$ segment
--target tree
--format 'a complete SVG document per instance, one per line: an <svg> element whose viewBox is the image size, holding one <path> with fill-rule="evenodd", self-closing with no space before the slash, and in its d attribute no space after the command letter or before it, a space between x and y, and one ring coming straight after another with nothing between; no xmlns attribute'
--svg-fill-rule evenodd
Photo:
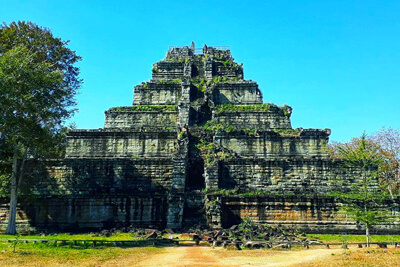
<svg viewBox="0 0 400 267"><path fill-rule="evenodd" d="M9 220L6 234L16 234L16 218L18 190L23 179L26 162L29 158L39 158L54 153L54 148L59 141L64 129L63 122L74 113L75 102L74 97L82 82L79 76L79 69L73 64L82 59L67 47L69 41L63 41L59 38L54 37L48 29L40 27L30 22L14 22L8 25L4 23L0 28L0 141L2 145L0 149L1 163L9 166L10 188L10 203Z"/></svg>
<svg viewBox="0 0 400 267"><path fill-rule="evenodd" d="M387 128L383 127L383 128L370 137L370 141L374 142L379 148L382 160L379 166L379 174L382 181L385 186L393 199L395 193L399 194L400 176L400 131L392 128Z"/></svg>
<svg viewBox="0 0 400 267"><path fill-rule="evenodd" d="M334 155L339 158L343 159L348 167L354 168L360 170L361 176L358 182L352 185L348 192L337 192L337 196L342 200L348 213L352 215L355 220L364 224L366 232L366 240L367 246L369 246L370 236L370 231L371 227L386 220L388 216L387 211L382 210L382 204L385 199L385 195L380 192L373 190L377 183L378 174L377 170L382 163L382 158L380 154L380 147L373 142L368 140L364 133L360 138L355 138L349 143L341 144L339 143L334 145L332 149Z"/></svg>

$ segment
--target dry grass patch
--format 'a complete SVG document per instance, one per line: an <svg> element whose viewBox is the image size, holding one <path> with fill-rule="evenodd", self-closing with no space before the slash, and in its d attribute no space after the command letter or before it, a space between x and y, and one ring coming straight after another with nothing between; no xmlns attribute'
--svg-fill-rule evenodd
<svg viewBox="0 0 400 267"><path fill-rule="evenodd" d="M365 235L349 235L343 234L345 235L333 234L307 234L307 238L310 239L316 239L321 241L325 243L333 243L354 242L366 242L366 238ZM370 240L370 242L400 242L400 235L371 235Z"/></svg>
<svg viewBox="0 0 400 267"><path fill-rule="evenodd" d="M314 261L304 264L294 265L301 267L308 266L323 267L330 266L334 267L349 266L353 267L354 266L386 266L384 267L393 266L400 266L400 249L396 249L392 248L386 249L366 248L362 249L356 248L352 248L354 249L346 250L342 249L339 253L332 253L327 257Z"/></svg>
<svg viewBox="0 0 400 267"><path fill-rule="evenodd" d="M210 252L211 255L219 259L220 264L224 266L291 266L297 264L303 265L319 259L324 259L329 256L332 252L339 253L340 249L333 249L329 250L325 249L307 249L297 248L289 250L285 249L280 250L276 249L271 250L269 249L247 250L238 251L219 249Z"/></svg>

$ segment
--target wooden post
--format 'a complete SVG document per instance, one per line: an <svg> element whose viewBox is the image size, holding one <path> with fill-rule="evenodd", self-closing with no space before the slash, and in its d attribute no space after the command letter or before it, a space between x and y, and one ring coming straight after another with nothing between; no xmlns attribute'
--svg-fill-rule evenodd
<svg viewBox="0 0 400 267"><path fill-rule="evenodd" d="M235 245L237 250L241 250L240 243L236 242Z"/></svg>
<svg viewBox="0 0 400 267"><path fill-rule="evenodd" d="M385 243L378 243L379 248L387 248L387 244Z"/></svg>

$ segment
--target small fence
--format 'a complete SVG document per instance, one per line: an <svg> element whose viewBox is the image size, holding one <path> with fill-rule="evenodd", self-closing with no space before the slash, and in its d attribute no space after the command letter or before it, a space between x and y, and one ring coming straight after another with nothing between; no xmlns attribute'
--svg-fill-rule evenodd
<svg viewBox="0 0 400 267"><path fill-rule="evenodd" d="M231 50L229 46L208 46L208 48L213 49L225 51ZM196 55L200 55L203 54L203 48L195 48L193 52L195 56ZM169 46L168 52L174 49L181 49L186 46Z"/></svg>
<svg viewBox="0 0 400 267"><path fill-rule="evenodd" d="M48 239L0 239L0 241L4 241L9 243L16 242L39 244L50 244L63 246L68 245L85 245L93 247L104 246L104 245L117 247L128 246L134 247L153 246L164 246L173 245L177 246L182 245L212 245L213 247L220 246L225 247L233 246L240 250L242 246L249 248L276 248L289 249L294 246L302 246L307 249L311 247L321 246L328 249L332 247L338 246L345 249L349 248L349 246L356 246L359 248L364 248L368 245L364 242L336 243L317 243L291 242L278 242L256 241L248 241L244 242L240 241L217 240L209 241L202 241L198 239L186 239L182 240L178 239L171 239L163 238L161 239L128 240L121 240L117 241L113 240L80 240ZM400 242L371 242L370 245L374 245L380 248L387 248L392 245L395 248L400 248Z"/></svg>
<svg viewBox="0 0 400 267"><path fill-rule="evenodd" d="M81 240L59 239L0 239L0 241L4 241L10 243L15 242L19 242L27 244L29 243L38 244L45 244L62 245L60 246L69 245L76 245L74 246L83 245L90 245L93 247L106 245L111 246L117 247L126 246L133 246L131 247L140 246L149 246L168 245L172 244L175 245L179 245L180 243L193 242L198 245L200 243L195 240L188 240L168 239L164 238L162 239L155 239L133 240L118 240L120 241L112 240Z"/></svg>

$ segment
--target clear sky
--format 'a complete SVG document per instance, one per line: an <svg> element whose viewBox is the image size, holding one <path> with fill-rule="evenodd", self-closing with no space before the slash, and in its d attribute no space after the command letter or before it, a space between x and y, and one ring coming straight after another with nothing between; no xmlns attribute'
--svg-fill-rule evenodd
<svg viewBox="0 0 400 267"><path fill-rule="evenodd" d="M71 121L77 122L78 128L102 128L104 121L104 111L110 107L131 105L133 97L132 87L151 78L151 65L163 58L169 46L189 45L193 40L197 47L217 45L229 46L237 62L244 64L245 78L257 81L263 93L264 102L272 102L280 105L287 104L293 107L292 123L293 127L332 129L331 140L344 141L362 134L364 130L369 134L379 130L382 126L400 128L399 112L400 102L400 1L349 1L320 1L267 0L261 1L144 1L50 1L0 0L0 21L6 22L26 20L51 29L54 35L70 41L70 47L84 58L79 65L84 83L77 98L79 111Z"/></svg>

